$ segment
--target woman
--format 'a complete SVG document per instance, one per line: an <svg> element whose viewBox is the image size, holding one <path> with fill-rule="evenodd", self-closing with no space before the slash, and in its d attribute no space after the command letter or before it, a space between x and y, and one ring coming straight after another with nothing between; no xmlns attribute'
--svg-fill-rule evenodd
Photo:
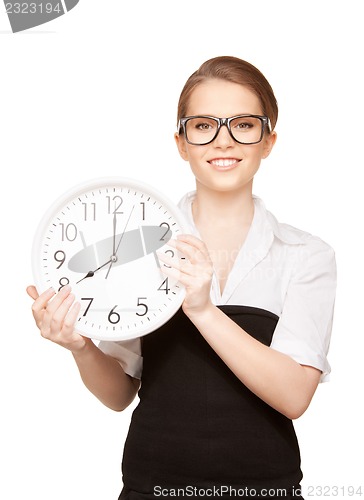
<svg viewBox="0 0 364 500"><path fill-rule="evenodd" d="M218 57L205 62L188 80L181 94L178 109L178 130L175 137L180 156L189 163L196 180L196 191L185 196L179 204L190 223L190 232L169 243L188 258L180 269L165 254L160 256L166 276L177 277L186 287L186 296L181 309L167 324L140 340L124 342L101 342L99 347L72 331L79 309L69 288L65 287L51 300L53 293L48 291L38 297L34 287L28 287L28 294L34 299L33 312L42 335L71 350L86 386L106 405L116 410L125 409L139 391L140 402L134 412L124 450L123 465L124 487L119 499L140 499L182 496L256 497L259 493L270 498L300 498L299 484L302 478L299 449L292 422L306 410L320 381L328 375L330 368L326 358L331 331L335 289L335 259L333 250L319 238L277 221L265 208L261 200L252 194L253 179L263 159L269 155L276 141L277 104L271 87L263 75L251 64L234 57Z"/></svg>

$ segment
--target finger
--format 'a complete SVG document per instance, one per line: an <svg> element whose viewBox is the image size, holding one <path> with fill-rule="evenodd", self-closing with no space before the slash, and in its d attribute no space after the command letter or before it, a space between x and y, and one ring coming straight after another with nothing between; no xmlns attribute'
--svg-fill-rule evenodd
<svg viewBox="0 0 364 500"><path fill-rule="evenodd" d="M28 286L26 289L27 294L33 299L36 300L39 296L39 295L35 287L36 286L30 285L32 286Z"/></svg>
<svg viewBox="0 0 364 500"><path fill-rule="evenodd" d="M41 332L43 337L49 338L50 335L53 335L57 328L57 324L53 321L53 317L56 312L63 302L68 296L71 290L71 287L67 285L61 289L58 293L47 305L44 310L43 318L42 316L41 321ZM58 328L60 331L61 326L58 324Z"/></svg>
<svg viewBox="0 0 364 500"><path fill-rule="evenodd" d="M38 292L36 291L35 287L29 287L28 286L27 291L30 296L35 299L35 300L32 306L32 310L34 315L36 315L45 308L51 298L54 296L55 292L53 288L51 288L47 290L38 296Z"/></svg>
<svg viewBox="0 0 364 500"><path fill-rule="evenodd" d="M167 256L165 253L160 252L156 251L157 255L160 261L163 262L164 266L161 266L162 270L165 268L171 268L175 269L181 273L182 274L193 275L194 273L194 266L184 260L182 264L180 261L175 258Z"/></svg>
<svg viewBox="0 0 364 500"><path fill-rule="evenodd" d="M177 281L185 285L185 278L183 278L182 274L179 269L178 269L171 267L166 267L162 266L161 269L162 273L168 277Z"/></svg>
<svg viewBox="0 0 364 500"><path fill-rule="evenodd" d="M166 254L166 253L159 251L156 252L156 253L159 260L165 264L166 266L171 267L177 268L179 267L178 264L179 263L175 257L171 257Z"/></svg>
<svg viewBox="0 0 364 500"><path fill-rule="evenodd" d="M64 322L62 331L69 335L69 334L73 333L74 329L74 326L81 308L81 304L79 302L75 302L67 314L65 319Z"/></svg>
<svg viewBox="0 0 364 500"><path fill-rule="evenodd" d="M202 251L206 248L205 243L199 238L191 234L180 234L182 235L177 235L177 241L182 241L188 243L193 246Z"/></svg>
<svg viewBox="0 0 364 500"><path fill-rule="evenodd" d="M53 315L50 324L50 332L51 336L57 335L61 332L66 316L70 309L75 298L74 294L70 293L63 301Z"/></svg>
<svg viewBox="0 0 364 500"><path fill-rule="evenodd" d="M175 268L167 268L162 266L161 269L162 273L166 276L177 281L188 289L199 288L203 285L206 280L202 278L204 277L194 275L193 273L186 273ZM211 281L210 274L207 277L209 281Z"/></svg>
<svg viewBox="0 0 364 500"><path fill-rule="evenodd" d="M53 315L54 313L68 296L71 292L71 288L70 285L67 285L61 288L61 289L49 304L47 307L46 312L49 314Z"/></svg>
<svg viewBox="0 0 364 500"><path fill-rule="evenodd" d="M183 239L179 237L177 240L171 240L166 244L175 248L182 253L187 256L191 263L198 263L202 261L206 261L210 262L210 257L206 246L202 241L194 237Z"/></svg>

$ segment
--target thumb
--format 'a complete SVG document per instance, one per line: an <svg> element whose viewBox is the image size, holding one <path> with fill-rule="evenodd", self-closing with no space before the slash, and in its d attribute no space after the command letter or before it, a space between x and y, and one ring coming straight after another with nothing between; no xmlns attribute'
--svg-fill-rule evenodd
<svg viewBox="0 0 364 500"><path fill-rule="evenodd" d="M35 286L31 285L33 286L28 286L26 289L27 293L32 299L36 300L39 296L39 295L35 287Z"/></svg>

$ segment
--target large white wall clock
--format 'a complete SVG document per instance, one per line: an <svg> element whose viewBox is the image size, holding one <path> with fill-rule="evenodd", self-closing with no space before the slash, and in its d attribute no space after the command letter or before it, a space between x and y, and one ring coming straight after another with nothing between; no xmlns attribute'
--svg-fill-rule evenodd
<svg viewBox="0 0 364 500"><path fill-rule="evenodd" d="M90 180L72 188L63 195L48 209L39 225L34 240L32 252L32 264L35 283L39 294L52 286L57 291L69 283L81 307L75 330L88 337L101 340L125 340L148 334L163 324L181 307L185 291L180 283L164 275L156 251L164 252L176 259L184 259L175 249L167 245L169 240L186 231L186 222L178 207L156 189L137 180L117 177Z"/></svg>

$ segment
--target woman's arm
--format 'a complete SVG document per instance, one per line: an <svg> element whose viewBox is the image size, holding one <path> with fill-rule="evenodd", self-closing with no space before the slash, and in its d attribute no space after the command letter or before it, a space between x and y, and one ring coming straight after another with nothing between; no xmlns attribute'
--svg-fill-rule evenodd
<svg viewBox="0 0 364 500"><path fill-rule="evenodd" d="M87 341L84 350L77 352L73 352L73 356L77 364L82 379L86 387L106 406L116 411L122 411L133 401L140 385L140 381L126 374L117 360L105 354L91 341Z"/></svg>
<svg viewBox="0 0 364 500"><path fill-rule="evenodd" d="M319 383L321 372L315 368L301 365L288 356L261 343L246 332L215 306L211 304L205 310L198 313L188 313L189 317L209 344L232 371L250 390L268 404L289 418L295 419L302 415L307 408Z"/></svg>
<svg viewBox="0 0 364 500"><path fill-rule="evenodd" d="M29 286L27 290L28 295L34 299L32 309L34 318L42 336L54 342L71 351L76 362L82 379L86 387L106 406L116 411L120 411L126 408L133 400L139 388L139 380L127 375L117 360L105 354L88 338L82 336L74 331L74 326L79 310L79 304L73 304L75 298L69 287L63 287L56 296L54 290L48 290L39 296L34 286Z"/></svg>
<svg viewBox="0 0 364 500"><path fill-rule="evenodd" d="M239 379L245 385L255 394L268 404L289 418L294 419L303 414L310 402L319 382L321 372L315 368L301 365L288 356L262 344L247 333L219 309L211 303L210 292L213 269L206 247L202 241L191 235L184 235L175 242L169 243L187 256L189 262L177 267L175 262L164 254L158 254L161 260L171 267L161 267L165 274L178 279L186 287L186 295L183 305L183 310L214 350Z"/></svg>

